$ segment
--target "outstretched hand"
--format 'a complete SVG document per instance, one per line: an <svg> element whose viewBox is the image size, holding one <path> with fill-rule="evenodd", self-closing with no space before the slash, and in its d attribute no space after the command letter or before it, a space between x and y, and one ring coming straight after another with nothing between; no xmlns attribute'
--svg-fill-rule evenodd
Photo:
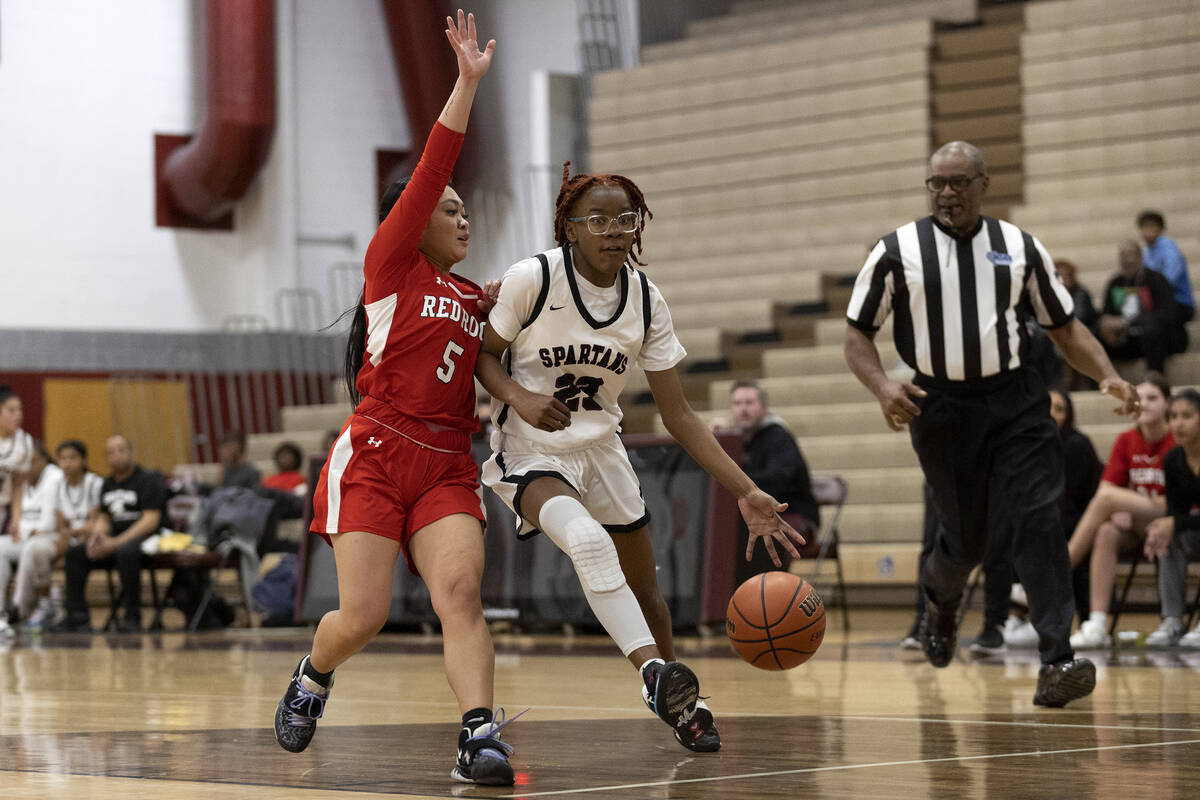
<svg viewBox="0 0 1200 800"><path fill-rule="evenodd" d="M496 45L495 40L488 40L484 50L479 50L474 14L465 14L460 8L457 12L457 21L451 17L446 18L447 29L445 33L455 53L460 77L469 80L478 81L488 71Z"/></svg>
<svg viewBox="0 0 1200 800"><path fill-rule="evenodd" d="M756 540L762 539L766 550L776 567L782 567L782 562L776 550L776 541L780 543L793 558L800 558L799 553L792 541L802 545L806 544L804 537L778 515L789 507L784 503L780 503L762 490L756 489L746 495L738 499L739 510L746 523L749 534L746 553L746 561L751 560Z"/></svg>
<svg viewBox="0 0 1200 800"><path fill-rule="evenodd" d="M1113 410L1115 414L1127 416L1140 413L1140 404L1136 388L1129 382L1119 378L1110 378L1102 381L1099 386L1100 391L1121 401L1122 405Z"/></svg>

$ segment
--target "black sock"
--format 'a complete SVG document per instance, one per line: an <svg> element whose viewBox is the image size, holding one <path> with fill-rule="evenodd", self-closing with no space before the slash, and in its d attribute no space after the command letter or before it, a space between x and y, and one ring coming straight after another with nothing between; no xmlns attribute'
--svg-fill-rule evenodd
<svg viewBox="0 0 1200 800"><path fill-rule="evenodd" d="M311 663L311 655L305 659L302 674L315 682L324 688L328 689L332 680L333 670L323 673L316 670Z"/></svg>
<svg viewBox="0 0 1200 800"><path fill-rule="evenodd" d="M480 707L471 710L462 715L462 726L473 731L481 725L489 723L493 721L493 713L491 709Z"/></svg>

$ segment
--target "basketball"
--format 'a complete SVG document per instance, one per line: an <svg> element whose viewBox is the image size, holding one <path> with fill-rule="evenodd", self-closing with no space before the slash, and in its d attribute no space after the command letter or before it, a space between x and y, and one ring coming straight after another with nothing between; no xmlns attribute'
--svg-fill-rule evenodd
<svg viewBox="0 0 1200 800"><path fill-rule="evenodd" d="M808 582L788 572L772 571L755 576L743 583L734 593L727 607L726 632L734 651L746 662L761 669L775 671L790 669L807 661L815 654L822 641L826 625L825 609L821 597Z"/></svg>

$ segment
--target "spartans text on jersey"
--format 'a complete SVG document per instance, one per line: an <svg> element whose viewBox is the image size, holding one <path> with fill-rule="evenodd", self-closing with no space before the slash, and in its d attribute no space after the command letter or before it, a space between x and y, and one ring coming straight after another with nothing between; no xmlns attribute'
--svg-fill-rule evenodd
<svg viewBox="0 0 1200 800"><path fill-rule="evenodd" d="M629 359L626 355L602 344L583 343L578 345L578 351L575 345L557 346L550 348L539 348L538 354L542 364L546 367L550 368L568 365L589 364L610 370L615 374L623 374L628 368Z"/></svg>

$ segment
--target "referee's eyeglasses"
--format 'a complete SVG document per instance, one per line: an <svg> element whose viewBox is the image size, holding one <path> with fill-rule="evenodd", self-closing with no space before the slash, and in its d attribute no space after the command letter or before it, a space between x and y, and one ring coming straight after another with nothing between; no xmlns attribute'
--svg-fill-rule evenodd
<svg viewBox="0 0 1200 800"><path fill-rule="evenodd" d="M594 235L605 235L611 231L615 222L617 233L622 234L634 233L637 229L640 221L640 216L638 212L631 211L623 213L615 217L598 214L582 217L571 217L567 219L574 222L585 222L589 232Z"/></svg>
<svg viewBox="0 0 1200 800"><path fill-rule="evenodd" d="M924 184L930 192L941 192L947 185L956 193L960 193L966 190L974 180L983 177L983 174L978 174L974 176L954 175L949 177L937 176L931 176L925 179Z"/></svg>

